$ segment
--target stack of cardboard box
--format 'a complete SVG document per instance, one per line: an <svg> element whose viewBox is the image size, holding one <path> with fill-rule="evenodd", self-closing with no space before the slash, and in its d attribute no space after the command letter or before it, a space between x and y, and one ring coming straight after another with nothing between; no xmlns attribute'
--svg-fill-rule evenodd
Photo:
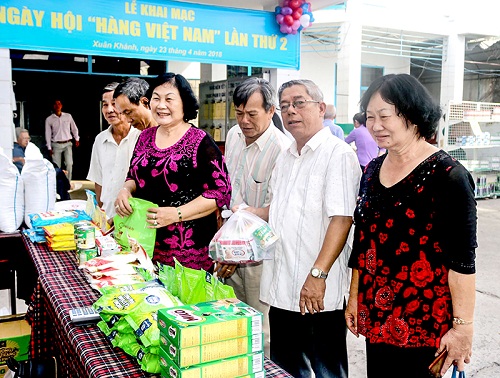
<svg viewBox="0 0 500 378"><path fill-rule="evenodd" d="M158 327L160 331L160 361L162 377L167 378L204 378L265 377L264 366L262 323L262 313L242 302L235 299L207 302L189 306L184 306L158 310Z"/></svg>

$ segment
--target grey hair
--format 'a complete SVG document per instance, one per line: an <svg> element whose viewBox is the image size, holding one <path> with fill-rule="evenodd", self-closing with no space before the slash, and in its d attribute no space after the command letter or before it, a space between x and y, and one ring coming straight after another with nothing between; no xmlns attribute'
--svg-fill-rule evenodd
<svg viewBox="0 0 500 378"><path fill-rule="evenodd" d="M278 93L278 97L281 102L282 92L286 89L295 85L300 85L305 87L306 91L309 95L315 101L323 102L323 94L319 87L312 81L305 79L298 80L293 80L283 83L279 89Z"/></svg>
<svg viewBox="0 0 500 378"><path fill-rule="evenodd" d="M118 82L111 82L104 87L102 91L102 94L107 93L113 91L115 91L119 84Z"/></svg>
<svg viewBox="0 0 500 378"><path fill-rule="evenodd" d="M116 98L121 95L125 95L131 103L138 105L140 104L140 100L142 97L146 97L146 94L149 88L149 84L145 80L140 78L133 77L127 79L116 87L116 88L112 98Z"/></svg>
<svg viewBox="0 0 500 378"><path fill-rule="evenodd" d="M271 85L267 80L260 78L251 77L240 84L235 88L233 95L233 100L235 107L239 107L241 104L245 105L251 96L256 92L260 92L263 98L263 106L266 112L270 110L272 106L276 106L275 100L276 96L274 88Z"/></svg>
<svg viewBox="0 0 500 378"><path fill-rule="evenodd" d="M22 133L28 133L29 135L29 131L26 129L20 127L16 127L15 130L16 136L16 140L20 140L19 139Z"/></svg>
<svg viewBox="0 0 500 378"><path fill-rule="evenodd" d="M334 119L336 116L336 109L334 105L332 104L328 104L326 107L325 113L324 116L325 119Z"/></svg>

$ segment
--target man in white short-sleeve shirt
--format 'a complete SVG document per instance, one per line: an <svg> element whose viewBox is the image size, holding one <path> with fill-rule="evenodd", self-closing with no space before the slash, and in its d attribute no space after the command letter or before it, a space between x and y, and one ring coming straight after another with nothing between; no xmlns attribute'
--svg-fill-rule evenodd
<svg viewBox="0 0 500 378"><path fill-rule="evenodd" d="M249 78L235 88L233 98L238 125L233 126L226 137L225 150L226 163L231 180L232 191L231 208L244 204L257 208L268 207L271 200L268 191L272 172L277 158L290 144L291 140L272 123L273 115L275 111L275 92L269 82L260 78ZM264 349L266 356L270 357L270 349L268 315L269 306L259 300L260 294L260 284L262 272L262 262L236 265L218 264L217 268L219 277L226 278L226 283L233 287L237 298L264 313L263 328L265 340Z"/></svg>
<svg viewBox="0 0 500 378"><path fill-rule="evenodd" d="M322 124L325 107L321 90L310 80L292 80L282 85L279 91L279 105L285 128L291 133L295 141L277 160L270 184L272 197L268 213L270 225L279 236L272 260L265 260L261 283L261 300L270 305L271 359L295 377L310 377L312 370L316 377L347 377L346 326L344 316L344 298L348 291L349 279L347 266L350 250L348 240L359 187L361 173L356 155L348 145L335 136ZM265 219L265 212L256 212Z"/></svg>
<svg viewBox="0 0 500 378"><path fill-rule="evenodd" d="M105 130L98 134L95 140L92 151L90 167L87 178L95 183L95 188L96 196L99 206L103 207L108 218L111 219L116 213L114 206L114 202L119 192L122 188L129 168L130 162L140 131L129 124L126 117L118 112L115 107L115 101L113 98L113 93L119 83L110 83L103 89L102 100L102 113L110 126Z"/></svg>

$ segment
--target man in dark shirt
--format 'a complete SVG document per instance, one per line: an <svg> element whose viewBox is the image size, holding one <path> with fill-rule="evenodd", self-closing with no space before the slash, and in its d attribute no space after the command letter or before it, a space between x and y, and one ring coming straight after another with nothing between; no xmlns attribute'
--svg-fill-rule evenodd
<svg viewBox="0 0 500 378"><path fill-rule="evenodd" d="M14 142L13 155L13 162L16 166L21 173L23 167L25 163L25 151L28 144L30 140L30 136L28 130L18 127L16 130L16 138L17 142Z"/></svg>

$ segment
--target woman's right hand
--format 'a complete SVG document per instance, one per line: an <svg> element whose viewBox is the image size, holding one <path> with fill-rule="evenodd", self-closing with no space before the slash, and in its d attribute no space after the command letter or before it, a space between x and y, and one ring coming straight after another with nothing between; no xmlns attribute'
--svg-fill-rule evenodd
<svg viewBox="0 0 500 378"><path fill-rule="evenodd" d="M357 329L357 296L350 295L349 298L345 312L345 318L347 327L356 337L360 337Z"/></svg>
<svg viewBox="0 0 500 378"><path fill-rule="evenodd" d="M122 217L131 215L133 211L133 210L130 205L128 199L132 197L132 196L129 190L125 188L121 188L119 192L117 198L115 202L115 207L116 213Z"/></svg>

